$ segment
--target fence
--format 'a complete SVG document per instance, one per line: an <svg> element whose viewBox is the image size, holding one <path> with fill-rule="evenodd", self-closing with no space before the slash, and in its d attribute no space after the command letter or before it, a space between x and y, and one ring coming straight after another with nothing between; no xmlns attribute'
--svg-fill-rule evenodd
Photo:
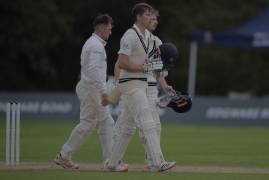
<svg viewBox="0 0 269 180"><path fill-rule="evenodd" d="M161 119L163 122L168 123L172 122L177 123L221 124L242 125L269 125L269 99L255 98L244 100L229 99L222 97L196 97L193 101L193 108L187 113L181 114L173 112L171 109L167 108L160 111ZM73 93L6 93L2 92L0 95L0 119L5 119L6 102L12 101L21 102L21 114L22 119L41 120L53 120L74 121L79 119L79 102L77 96ZM112 107L111 112L115 119L119 111L119 107Z"/></svg>

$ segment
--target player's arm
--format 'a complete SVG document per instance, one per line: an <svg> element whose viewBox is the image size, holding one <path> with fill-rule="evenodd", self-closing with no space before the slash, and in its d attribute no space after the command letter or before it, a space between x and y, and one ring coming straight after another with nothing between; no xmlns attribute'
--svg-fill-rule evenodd
<svg viewBox="0 0 269 180"><path fill-rule="evenodd" d="M101 104L104 106L108 104L108 96L106 93L106 87L105 82L104 82L102 77L103 75L101 74L102 70L103 67L100 64L100 63L103 59L103 53L100 46L94 46L88 54L87 58L88 62L91 62L91 64L87 64L87 76L92 79L93 85L98 91L100 93L101 99Z"/></svg>
<svg viewBox="0 0 269 180"><path fill-rule="evenodd" d="M108 97L109 103L112 104L117 104L119 102L120 96L121 94L117 83L115 83L113 88L112 88L111 92ZM117 60L114 66L114 74L115 80L119 80L120 72L120 67L118 62Z"/></svg>
<svg viewBox="0 0 269 180"><path fill-rule="evenodd" d="M142 65L138 65L132 62L131 61L128 55L124 54L119 54L118 59L119 67L128 71L135 72L141 72L142 70Z"/></svg>
<svg viewBox="0 0 269 180"><path fill-rule="evenodd" d="M159 77L158 81L160 85L160 87L164 90L166 90L169 86L166 81L164 77Z"/></svg>
<svg viewBox="0 0 269 180"><path fill-rule="evenodd" d="M131 72L141 72L142 70L142 65L138 65L134 63L130 60L130 55L131 55L136 42L137 36L133 30L128 30L124 35L121 40L120 45L120 49L118 53L118 58L117 62L118 62L120 68Z"/></svg>
<svg viewBox="0 0 269 180"><path fill-rule="evenodd" d="M120 67L118 62L117 60L114 66L114 76L116 80L119 80L120 72Z"/></svg>
<svg viewBox="0 0 269 180"><path fill-rule="evenodd" d="M169 85L168 85L167 81L166 81L164 76L160 76L158 80L159 83L162 90L167 91L174 91L173 87Z"/></svg>

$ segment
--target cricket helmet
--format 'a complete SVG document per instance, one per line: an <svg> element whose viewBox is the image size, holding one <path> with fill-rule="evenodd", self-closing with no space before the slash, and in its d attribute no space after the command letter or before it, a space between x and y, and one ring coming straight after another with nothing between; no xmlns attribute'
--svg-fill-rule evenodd
<svg viewBox="0 0 269 180"><path fill-rule="evenodd" d="M167 106L171 108L176 112L179 113L183 113L187 112L191 109L192 105L192 99L188 93L184 92L182 92L176 91L176 94L171 100Z"/></svg>
<svg viewBox="0 0 269 180"><path fill-rule="evenodd" d="M160 51L160 55L163 62L165 68L169 68L173 67L176 60L177 58L178 60L179 55L177 47L172 43L171 43L167 42L169 43L164 43L159 46Z"/></svg>

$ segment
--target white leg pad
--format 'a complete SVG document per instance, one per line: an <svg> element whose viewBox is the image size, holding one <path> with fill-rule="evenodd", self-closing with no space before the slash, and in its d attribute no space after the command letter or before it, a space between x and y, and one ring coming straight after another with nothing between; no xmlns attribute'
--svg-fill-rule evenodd
<svg viewBox="0 0 269 180"><path fill-rule="evenodd" d="M128 97L128 108L132 114L135 119L135 122L138 128L141 130L145 137L146 141L146 149L148 149L149 153L149 155L151 158L154 166L159 166L163 160L162 154L160 153L161 151L159 139L157 133L156 126L154 120L152 116L151 110L148 99L144 90L142 89L136 89L138 90L134 91L132 95Z"/></svg>
<svg viewBox="0 0 269 180"><path fill-rule="evenodd" d="M114 134L114 142L112 150L111 157L109 163L110 166L114 166L115 165L122 159L126 151L131 138L135 132L135 124L131 117L129 113L124 109L117 120L115 125Z"/></svg>
<svg viewBox="0 0 269 180"><path fill-rule="evenodd" d="M154 123L144 123L146 122L142 123L142 132L144 135L146 141L145 145L145 149L148 151L147 153L152 161L152 165L156 166L160 165L163 160L163 156L162 155L160 146L159 137L156 130L155 125Z"/></svg>

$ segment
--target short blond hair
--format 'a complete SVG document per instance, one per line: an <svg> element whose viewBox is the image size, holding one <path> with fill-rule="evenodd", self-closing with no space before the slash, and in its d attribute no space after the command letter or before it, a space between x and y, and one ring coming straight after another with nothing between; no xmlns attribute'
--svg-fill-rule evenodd
<svg viewBox="0 0 269 180"><path fill-rule="evenodd" d="M132 15L135 22L136 20L137 15L141 15L147 11L148 11L152 12L153 10L152 6L146 3L139 3L135 4L132 10Z"/></svg>

